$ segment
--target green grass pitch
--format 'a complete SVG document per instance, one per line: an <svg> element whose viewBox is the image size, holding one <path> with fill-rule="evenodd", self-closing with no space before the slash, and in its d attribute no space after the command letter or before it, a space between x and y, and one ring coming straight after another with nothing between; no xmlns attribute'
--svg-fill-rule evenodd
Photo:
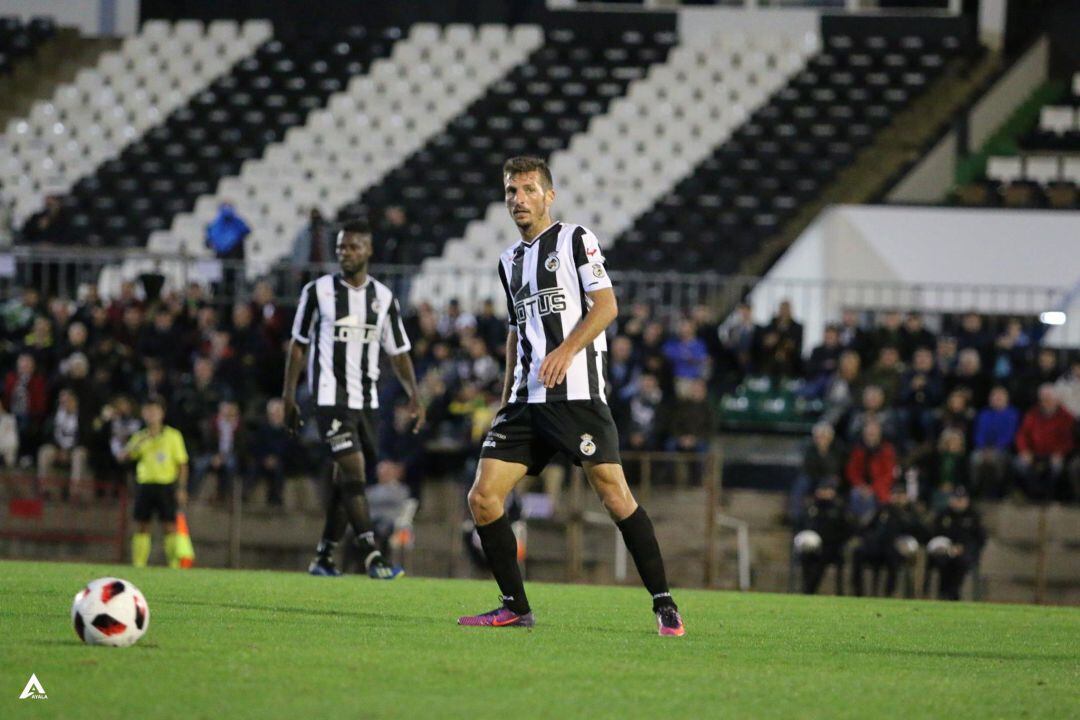
<svg viewBox="0 0 1080 720"><path fill-rule="evenodd" d="M676 592L689 631L685 638L658 638L643 589L532 583L529 594L538 618L535 630L458 628L456 615L490 609L498 593L493 583L408 578L387 584L360 578L322 579L299 573L205 570L181 571L51 563L0 562L0 718L144 719L149 718L283 718L305 720L328 718L756 718L1080 718L1080 609L689 591ZM80 644L69 623L70 600L86 581L105 575L125 577L143 589L151 610L150 630L138 645L127 649L90 647ZM32 672L37 674L48 700L17 699Z"/></svg>

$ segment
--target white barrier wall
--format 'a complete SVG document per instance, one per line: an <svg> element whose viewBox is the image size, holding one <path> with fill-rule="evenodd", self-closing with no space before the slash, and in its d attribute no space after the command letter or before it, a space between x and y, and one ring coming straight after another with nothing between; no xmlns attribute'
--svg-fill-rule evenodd
<svg viewBox="0 0 1080 720"><path fill-rule="evenodd" d="M139 0L0 0L0 15L16 16L26 21L36 16L53 17L60 26L77 28L86 36L124 36L132 34L136 31L139 17Z"/></svg>
<svg viewBox="0 0 1080 720"><path fill-rule="evenodd" d="M805 328L805 351L819 343L825 323L838 320L843 309L917 309L935 312L961 312L970 310L990 314L1035 314L1052 310L1066 311L1069 321L1047 334L1049 344L1065 347L1080 347L1080 281L1080 212L1025 210L1021 211L948 208L896 208L880 206L838 206L825 211L802 234L755 289L751 297L758 322L768 322L780 300L790 296Z"/></svg>
<svg viewBox="0 0 1080 720"><path fill-rule="evenodd" d="M1008 118L1011 113L1037 88L1046 81L1048 74L1050 43L1048 39L1044 36L1022 57L972 109L969 118L968 150L975 150L981 147Z"/></svg>

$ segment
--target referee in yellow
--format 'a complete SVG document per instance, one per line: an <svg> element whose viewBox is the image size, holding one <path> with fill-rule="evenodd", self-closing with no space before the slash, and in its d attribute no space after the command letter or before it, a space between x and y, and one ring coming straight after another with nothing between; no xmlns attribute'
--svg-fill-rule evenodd
<svg viewBox="0 0 1080 720"><path fill-rule="evenodd" d="M130 438L119 459L135 461L137 486L133 512L136 528L132 538L132 562L135 567L146 567L151 551L150 523L155 514L163 524L165 551L169 567L177 568L181 566L177 551L176 518L178 506L186 507L189 459L181 432L164 424L165 407L160 399L152 398L143 403L142 416L147 428L137 432Z"/></svg>

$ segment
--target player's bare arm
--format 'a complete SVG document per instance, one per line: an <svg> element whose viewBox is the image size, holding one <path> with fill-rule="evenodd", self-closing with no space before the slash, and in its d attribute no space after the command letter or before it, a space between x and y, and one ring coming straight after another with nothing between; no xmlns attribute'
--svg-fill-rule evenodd
<svg viewBox="0 0 1080 720"><path fill-rule="evenodd" d="M505 350L505 354L506 360L505 364L504 385L502 396L502 406L505 407L509 402L514 380L517 363L517 355L518 333L516 328L510 328L507 335Z"/></svg>
<svg viewBox="0 0 1080 720"><path fill-rule="evenodd" d="M286 357L285 373L282 399L284 403L285 423L290 433L295 436L302 423L296 399L296 390L301 371L306 363L307 345L292 339Z"/></svg>
<svg viewBox="0 0 1080 720"><path fill-rule="evenodd" d="M408 352L404 352L390 357L390 362L396 376L403 387L409 399L407 408L414 422L413 429L414 434L418 433L426 423L426 409L420 401L418 385L416 379L414 367Z"/></svg>
<svg viewBox="0 0 1080 720"><path fill-rule="evenodd" d="M588 293L593 304L570 334L560 345L545 356L539 369L539 379L547 388L551 388L563 381L575 356L580 352L611 324L617 318L618 312L617 302L613 289L605 288Z"/></svg>

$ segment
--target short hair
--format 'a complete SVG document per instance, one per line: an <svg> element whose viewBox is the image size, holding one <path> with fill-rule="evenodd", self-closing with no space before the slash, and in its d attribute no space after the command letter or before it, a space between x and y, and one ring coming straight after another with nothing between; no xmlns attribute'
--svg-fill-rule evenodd
<svg viewBox="0 0 1080 720"><path fill-rule="evenodd" d="M546 189L553 189L553 178L547 163L544 159L533 156L517 156L506 160L503 167L503 177L535 172L539 173L542 185Z"/></svg>
<svg viewBox="0 0 1080 720"><path fill-rule="evenodd" d="M341 232L368 235L372 234L371 226L367 219L362 217L346 219L342 224L340 228Z"/></svg>
<svg viewBox="0 0 1080 720"><path fill-rule="evenodd" d="M155 395L146 398L142 403L142 407L145 408L149 406L156 406L162 409L163 413L166 409L166 405L164 400L161 396Z"/></svg>

